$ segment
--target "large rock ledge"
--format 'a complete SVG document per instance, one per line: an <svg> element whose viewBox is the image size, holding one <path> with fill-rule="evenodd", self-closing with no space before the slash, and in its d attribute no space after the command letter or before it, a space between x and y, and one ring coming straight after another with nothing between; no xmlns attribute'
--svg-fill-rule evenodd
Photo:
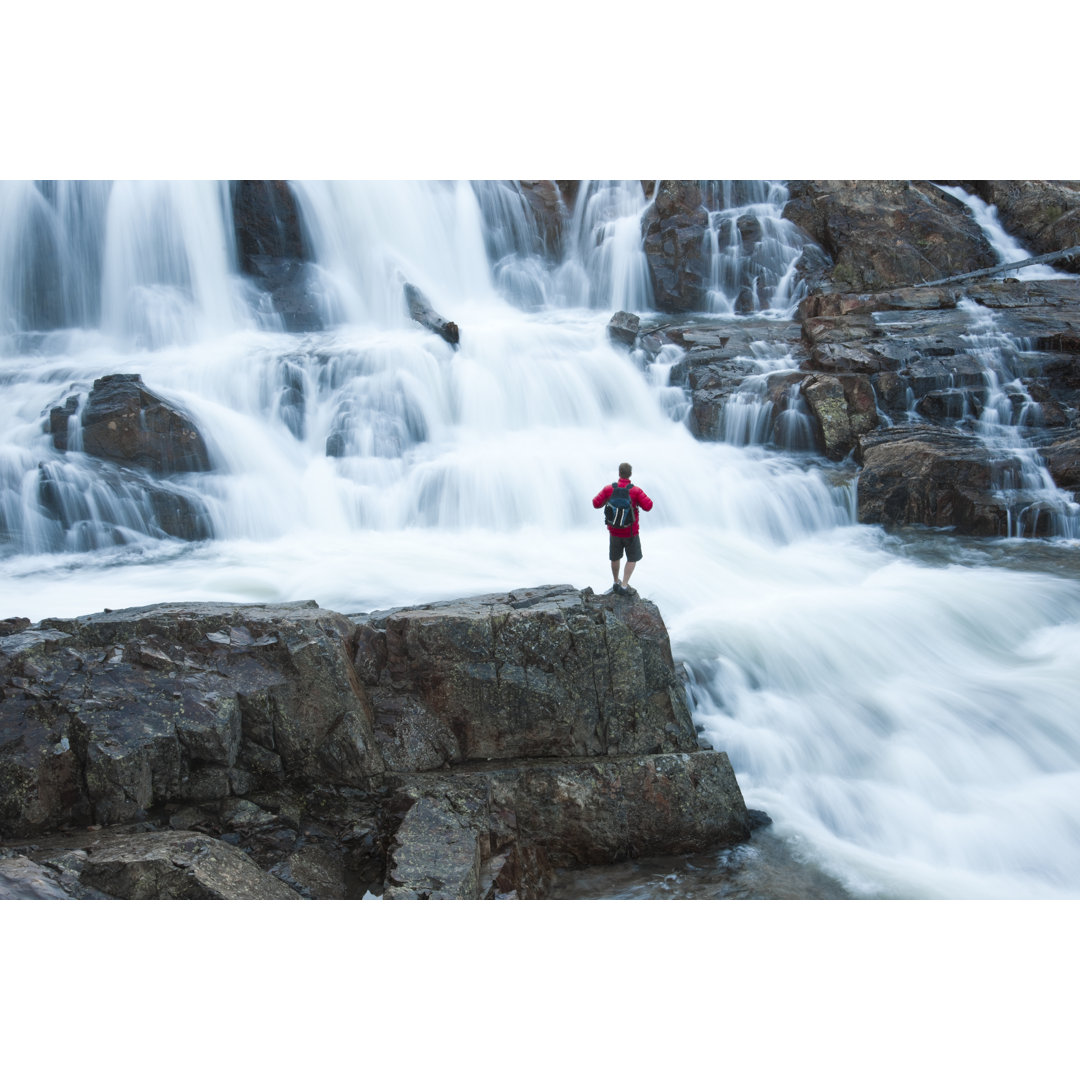
<svg viewBox="0 0 1080 1080"><path fill-rule="evenodd" d="M666 628L655 605L639 598L601 597L563 585L355 616L326 611L312 602L279 605L169 604L40 622L0 639L0 898L448 898L543 897L552 868L719 847L748 838L750 819L726 754L700 748L673 662Z"/></svg>

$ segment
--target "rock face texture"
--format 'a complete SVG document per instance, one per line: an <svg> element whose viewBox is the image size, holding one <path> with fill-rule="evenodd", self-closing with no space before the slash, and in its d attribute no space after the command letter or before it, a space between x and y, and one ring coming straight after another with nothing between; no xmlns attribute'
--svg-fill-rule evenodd
<svg viewBox="0 0 1080 1080"><path fill-rule="evenodd" d="M164 605L40 623L0 638L0 853L37 864L0 880L0 888L60 890L71 896L339 898L373 892L395 897L542 896L551 866L613 861L635 854L691 851L745 840L750 821L726 754L699 749L659 612L645 601L552 587L348 618L313 605Z"/></svg>
<svg viewBox="0 0 1080 1080"><path fill-rule="evenodd" d="M915 181L795 181L788 184L791 197L784 210L784 216L798 225L826 251L834 263L828 275L834 289L846 291L875 291L937 279L995 265L994 252L966 208L930 183Z"/></svg>
<svg viewBox="0 0 1080 1080"><path fill-rule="evenodd" d="M965 181L964 186L998 209L1000 219L1005 228L1036 254L1055 252L1080 244L1080 181L1014 181ZM1073 259L1060 268L1077 273L1080 268Z"/></svg>

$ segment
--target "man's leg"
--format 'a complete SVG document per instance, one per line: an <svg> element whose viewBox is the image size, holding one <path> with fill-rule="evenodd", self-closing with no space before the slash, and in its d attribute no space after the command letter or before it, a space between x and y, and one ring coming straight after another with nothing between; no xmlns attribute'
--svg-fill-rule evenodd
<svg viewBox="0 0 1080 1080"><path fill-rule="evenodd" d="M622 582L623 587L627 587L631 576L637 564L636 562L632 562L628 560L625 567L625 571L623 575Z"/></svg>
<svg viewBox="0 0 1080 1080"><path fill-rule="evenodd" d="M617 560L612 560L611 565L614 583L618 584L619 580L620 572L621 559Z"/></svg>

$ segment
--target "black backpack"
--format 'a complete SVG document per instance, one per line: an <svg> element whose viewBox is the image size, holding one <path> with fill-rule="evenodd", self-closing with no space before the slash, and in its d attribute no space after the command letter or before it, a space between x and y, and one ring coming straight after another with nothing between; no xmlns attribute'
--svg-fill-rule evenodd
<svg viewBox="0 0 1080 1080"><path fill-rule="evenodd" d="M605 524L610 527L617 528L629 528L634 524L635 518L630 493L633 489L633 484L622 488L616 483L612 485L613 489L612 493L605 505Z"/></svg>

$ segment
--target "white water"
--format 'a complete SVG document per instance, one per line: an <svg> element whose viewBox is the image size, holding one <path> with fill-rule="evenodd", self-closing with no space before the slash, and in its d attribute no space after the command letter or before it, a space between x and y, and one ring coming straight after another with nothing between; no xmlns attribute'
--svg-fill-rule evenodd
<svg viewBox="0 0 1080 1080"><path fill-rule="evenodd" d="M1080 894L1080 735L1073 721L1080 696L1080 582L1075 575L997 568L993 544L959 562L945 539L916 556L878 530L854 525L850 480L805 458L744 446L698 443L673 417L671 393L606 341L605 324L613 308L551 307L526 312L502 299L479 231L480 205L468 185L386 187L298 185L337 328L304 336L275 333L199 294L196 275L172 287L187 309L170 345L138 344L101 309L102 323L38 336L32 356L19 334L8 338L0 364L0 493L9 535L0 569L1 615L60 616L167 600L317 600L326 607L351 612L555 582L607 589L606 534L590 500L624 459L657 505L643 523L644 558L632 584L661 607L677 656L691 671L696 719L716 746L729 750L749 805L767 811L795 851L833 873L859 896L1070 897ZM207 503L219 540L194 545L130 535L132 544L87 552L35 541L36 463L62 461L40 428L42 413L70 392L114 371L139 371L150 388L189 410L208 440L214 471L168 481ZM460 351L408 322L387 283L400 270L462 327ZM285 372L305 393L300 429L280 407ZM101 469L75 451L65 463L89 491ZM346 457L326 457L326 437L338 429L348 438ZM206 260L232 283L229 255ZM132 207L150 193L127 193ZM1077 548L1061 544L1064 563Z"/></svg>

